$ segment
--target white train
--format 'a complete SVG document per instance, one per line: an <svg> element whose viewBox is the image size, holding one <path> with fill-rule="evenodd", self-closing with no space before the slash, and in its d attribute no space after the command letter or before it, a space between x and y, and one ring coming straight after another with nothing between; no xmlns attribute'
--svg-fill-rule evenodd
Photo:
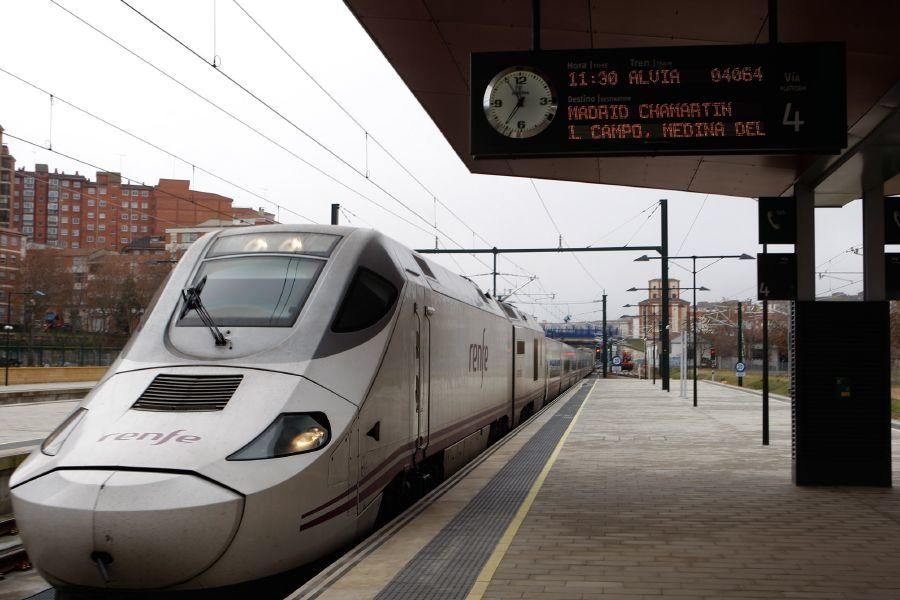
<svg viewBox="0 0 900 600"><path fill-rule="evenodd" d="M534 319L482 293L471 281L451 273L376 231L344 227L276 225L212 232L193 244L162 287L137 332L99 384L12 476L11 491L15 513L28 553L40 573L56 586L127 589L184 589L218 587L286 571L326 555L364 533L408 495L455 470L591 370L594 353L547 339Z"/></svg>

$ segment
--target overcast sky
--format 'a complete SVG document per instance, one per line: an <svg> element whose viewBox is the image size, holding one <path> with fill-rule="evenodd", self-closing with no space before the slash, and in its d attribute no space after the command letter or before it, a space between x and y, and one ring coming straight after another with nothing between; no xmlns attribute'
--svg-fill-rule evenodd
<svg viewBox="0 0 900 600"><path fill-rule="evenodd" d="M57 0L62 5L271 139L263 138L105 38L51 2L1 0L4 27L0 42L0 67L187 160L181 162L61 103L23 84L0 72L0 123L8 133L36 142L139 182L154 184L160 178L192 179L192 187L233 197L238 205L267 207L283 222L328 222L331 202L345 207L344 223L379 229L411 247L434 247L434 229L376 187L380 186L463 246L485 246L471 231L500 247L556 246L559 238L529 179L471 175L425 112L341 1L270 2L239 0L325 89L466 224L460 223L373 144L352 120L266 38L232 1L135 0L132 4L210 60L217 54L222 69L355 168L359 174L256 101L116 0ZM669 198L670 246L672 254L757 253L756 202L751 199L611 186L533 180L568 245L658 245L660 215L651 208L659 198ZM623 291L632 286L643 287L659 273L659 261L634 263L637 253L580 255L588 274L571 255L519 255L500 262L500 272L512 274L499 282L501 290L527 283L526 273L539 278L522 289L523 293L554 293L556 298L517 296L519 306L547 320L600 318L596 301L605 287L609 296L609 318L629 312L621 305L638 302L643 295ZM845 251L861 243L861 209L858 200L843 208L816 210L817 237L818 293L861 291L861 257ZM745 299L754 296L756 261L721 261L698 274L698 284L712 289L699 299ZM36 162L93 176L95 168L7 138L18 165L31 169ZM435 257L436 261L490 289L489 257ZM195 169L192 165L212 172L246 189L240 190ZM690 273L676 266L670 272L689 287ZM258 195L285 208L275 209ZM453 247L442 235L440 247ZM332 177L311 168L301 158Z"/></svg>

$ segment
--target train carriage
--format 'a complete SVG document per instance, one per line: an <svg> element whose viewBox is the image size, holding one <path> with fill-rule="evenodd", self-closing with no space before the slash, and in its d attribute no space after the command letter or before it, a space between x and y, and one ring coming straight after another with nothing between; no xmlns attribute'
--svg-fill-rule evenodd
<svg viewBox="0 0 900 600"><path fill-rule="evenodd" d="M45 579L61 587L132 589L185 589L223 586L288 570L324 556L369 530L381 519L462 465L590 371L590 355L545 337L534 319L482 292L473 284L375 231L343 227L275 225L212 232L194 243L180 261L117 361L73 413L14 474L10 483L15 512L28 553Z"/></svg>

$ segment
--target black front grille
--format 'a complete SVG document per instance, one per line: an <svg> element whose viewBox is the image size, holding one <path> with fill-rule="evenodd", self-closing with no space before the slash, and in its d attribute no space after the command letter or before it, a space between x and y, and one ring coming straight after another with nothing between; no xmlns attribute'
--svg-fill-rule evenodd
<svg viewBox="0 0 900 600"><path fill-rule="evenodd" d="M137 410L160 411L211 411L222 410L231 398L241 381L243 375L177 375L161 374L156 377L138 399L132 408Z"/></svg>

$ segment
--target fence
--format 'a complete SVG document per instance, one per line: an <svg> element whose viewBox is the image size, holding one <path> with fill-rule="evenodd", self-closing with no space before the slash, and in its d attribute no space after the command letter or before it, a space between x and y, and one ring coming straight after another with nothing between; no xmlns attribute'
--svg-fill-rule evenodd
<svg viewBox="0 0 900 600"><path fill-rule="evenodd" d="M21 366L108 366L116 359L122 348L121 346L107 346L99 345L93 346L85 344L76 346L56 345L10 345L7 350L5 346L0 343L0 349L4 357L0 365Z"/></svg>

